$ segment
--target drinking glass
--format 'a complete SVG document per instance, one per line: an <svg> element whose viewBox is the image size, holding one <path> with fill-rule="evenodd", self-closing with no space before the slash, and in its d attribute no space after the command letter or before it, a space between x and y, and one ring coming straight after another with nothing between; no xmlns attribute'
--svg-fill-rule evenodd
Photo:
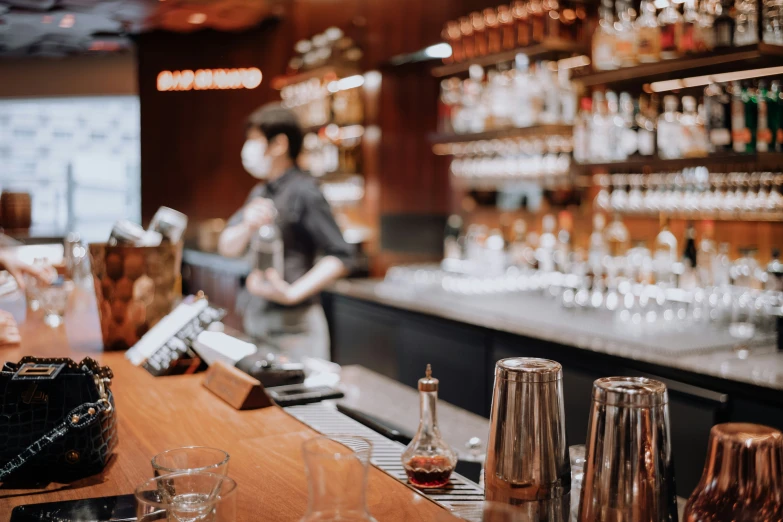
<svg viewBox="0 0 783 522"><path fill-rule="evenodd" d="M135 492L137 518L139 522L147 522L164 520L168 522L236 522L236 483L232 479L218 474L198 472L178 472L151 479L139 486Z"/></svg>
<svg viewBox="0 0 783 522"><path fill-rule="evenodd" d="M208 447L193 446L173 449L165 451L153 457L152 462L155 477L171 473L188 471L212 473L225 476L228 470L229 454L222 450Z"/></svg>
<svg viewBox="0 0 783 522"><path fill-rule="evenodd" d="M481 503L455 503L451 508L449 514L444 513L440 519L444 521L455 519L452 517L473 522L527 522L531 520L529 511L525 509L528 504L537 504L537 502L530 502L519 505L512 505L495 502L485 501Z"/></svg>
<svg viewBox="0 0 783 522"><path fill-rule="evenodd" d="M303 443L303 450L308 487L308 502L307 511L301 522L337 520L345 522L357 521L376 522L366 507L366 489L372 445L370 441L362 437L347 435L337 435L329 437L316 437Z"/></svg>
<svg viewBox="0 0 783 522"><path fill-rule="evenodd" d="M72 281L64 281L60 280L47 287L39 287L38 292L40 307L44 312L44 323L53 328L57 328L63 323L69 296L74 286Z"/></svg>

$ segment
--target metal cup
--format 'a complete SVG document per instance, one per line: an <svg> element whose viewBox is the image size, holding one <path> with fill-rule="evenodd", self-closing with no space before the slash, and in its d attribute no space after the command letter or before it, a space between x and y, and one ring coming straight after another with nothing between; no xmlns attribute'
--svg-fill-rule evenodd
<svg viewBox="0 0 783 522"><path fill-rule="evenodd" d="M496 365L487 457L485 468L485 495L487 500L520 505L530 512L531 519L548 521L566 520L570 502L570 465L566 438L561 364L551 360L531 358L511 358L498 361Z"/></svg>
<svg viewBox="0 0 783 522"><path fill-rule="evenodd" d="M662 382L645 378L609 377L596 380L593 387L592 404L588 425L585 464L578 518L578 522L674 522L678 521L669 421L667 388Z"/></svg>
<svg viewBox="0 0 783 522"><path fill-rule="evenodd" d="M684 522L726 522L743 520L759 522L783 521L783 433L770 427L754 424L726 423L713 426L710 435L708 453L702 478L685 506Z"/></svg>

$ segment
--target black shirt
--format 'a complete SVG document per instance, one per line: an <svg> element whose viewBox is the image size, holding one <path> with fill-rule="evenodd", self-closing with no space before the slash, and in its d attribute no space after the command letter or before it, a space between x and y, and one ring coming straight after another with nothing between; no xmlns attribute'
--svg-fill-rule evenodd
<svg viewBox="0 0 783 522"><path fill-rule="evenodd" d="M278 213L276 223L281 232L284 246L284 272L283 277L287 282L292 283L297 280L313 267L317 254L333 256L341 260L349 271L353 268L354 250L344 239L327 202L314 179L308 174L294 167L275 180L257 185L252 189L244 205L258 197L271 199ZM228 227L242 223L244 206L228 220Z"/></svg>

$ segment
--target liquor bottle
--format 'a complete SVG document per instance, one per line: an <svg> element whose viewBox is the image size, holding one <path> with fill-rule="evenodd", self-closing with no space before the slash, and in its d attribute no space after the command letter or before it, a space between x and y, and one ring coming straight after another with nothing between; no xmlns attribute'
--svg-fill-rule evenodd
<svg viewBox="0 0 783 522"><path fill-rule="evenodd" d="M685 246L683 254L683 257L689 260L691 264L691 267L697 267L697 260L696 233L693 224L689 222L686 229L685 242Z"/></svg>
<svg viewBox="0 0 783 522"><path fill-rule="evenodd" d="M544 10L541 0L530 0L527 6L531 31L531 43L541 43L545 39L546 23L544 16Z"/></svg>
<svg viewBox="0 0 783 522"><path fill-rule="evenodd" d="M763 39L764 43L775 45L783 45L783 3L778 0L764 0L763 5L763 20L764 24Z"/></svg>
<svg viewBox="0 0 783 522"><path fill-rule="evenodd" d="M607 103L608 115L607 113L608 121L607 132L608 146L610 150L610 160L619 161L627 159L627 155L624 147L622 141L623 134L625 129L623 119L620 115L619 108L619 102L617 94L612 91L607 91L605 95Z"/></svg>
<svg viewBox="0 0 783 522"><path fill-rule="evenodd" d="M733 148L734 152L741 153L745 153L751 140L750 131L746 124L746 114L745 105L743 101L741 84L737 81L733 81L731 87L731 123Z"/></svg>
<svg viewBox="0 0 783 522"><path fill-rule="evenodd" d="M605 230L606 219L602 213L596 213L593 218L593 230L590 238L588 256L588 264L592 272L596 275L602 274L602 269L604 257L609 253L608 247L605 236Z"/></svg>
<svg viewBox="0 0 783 522"><path fill-rule="evenodd" d="M569 78L570 69L560 68L557 73L558 83L557 91L559 98L559 122L566 125L573 125L575 121L577 112L577 92L573 84Z"/></svg>
<svg viewBox="0 0 783 522"><path fill-rule="evenodd" d="M674 283L674 264L678 258L677 249L677 241L675 237L669 229L669 225L668 218L661 217L661 230L655 240L655 244L653 258L653 267L657 283Z"/></svg>
<svg viewBox="0 0 783 522"><path fill-rule="evenodd" d="M473 26L470 16L464 16L459 19L459 24L461 35L461 40L464 59L469 60L476 56Z"/></svg>
<svg viewBox="0 0 783 522"><path fill-rule="evenodd" d="M622 124L619 141L617 142L622 151L622 155L626 158L636 153L638 149L638 125L635 116L635 109L633 100L630 94L626 92L622 92L619 99L620 117Z"/></svg>
<svg viewBox="0 0 783 522"><path fill-rule="evenodd" d="M743 85L741 96L745 114L745 126L748 132L745 134L750 138L746 144L744 152L753 153L756 151L756 147L758 123L758 102L756 89L749 84Z"/></svg>
<svg viewBox="0 0 783 522"><path fill-rule="evenodd" d="M714 231L714 224L710 221L705 221L702 238L699 244L696 260L696 264L698 268L698 273L699 281L702 287L713 286L713 266L715 262L716 252L714 240L712 239Z"/></svg>
<svg viewBox="0 0 783 522"><path fill-rule="evenodd" d="M462 259L462 244L464 240L462 236L463 230L463 219L458 215L454 214L454 215L449 216L444 234L444 259Z"/></svg>
<svg viewBox="0 0 783 522"><path fill-rule="evenodd" d="M731 98L720 84L712 83L705 88L704 99L707 131L711 152L725 151L730 150L732 146L731 125Z"/></svg>
<svg viewBox="0 0 783 522"><path fill-rule="evenodd" d="M700 40L699 23L699 14L696 8L696 0L685 0L684 10L682 36L679 43L679 51L683 54L699 52L701 45Z"/></svg>
<svg viewBox="0 0 783 522"><path fill-rule="evenodd" d="M751 45L758 42L758 17L757 4L756 0L738 0L736 4L737 11L735 31L735 45Z"/></svg>
<svg viewBox="0 0 783 522"><path fill-rule="evenodd" d="M253 252L254 264L253 268L264 271L272 267L282 277L284 277L284 245L281 231L274 221L260 227L251 240L251 248ZM276 210L273 215L277 216Z"/></svg>
<svg viewBox="0 0 783 522"><path fill-rule="evenodd" d="M713 284L716 286L720 286L729 285L731 277L730 273L731 267L731 261L729 257L729 243L720 243L719 252L717 256L715 256L713 267Z"/></svg>
<svg viewBox="0 0 783 522"><path fill-rule="evenodd" d="M483 10L484 23L487 34L487 50L489 54L500 53L502 45L500 22L498 18L498 12L493 8L487 8Z"/></svg>
<svg viewBox="0 0 783 522"><path fill-rule="evenodd" d="M590 158L592 162L611 161L612 157L612 145L609 140L609 129L612 124L607 113L606 101L604 95L601 91L596 90L593 92L592 109L592 116L589 123L589 142Z"/></svg>
<svg viewBox="0 0 783 522"><path fill-rule="evenodd" d="M555 216L549 214L543 217L542 226L542 233L539 239L536 255L539 270L546 272L552 272L555 268L555 251L557 247L557 239L554 233L556 224Z"/></svg>
<svg viewBox="0 0 783 522"><path fill-rule="evenodd" d="M513 49L517 46L516 39L516 32L514 18L512 12L511 7L504 5L500 5L497 9L498 22L500 27L501 43L502 49L507 50Z"/></svg>
<svg viewBox="0 0 783 522"><path fill-rule="evenodd" d="M590 142L589 129L589 124L592 114L592 100L587 97L582 97L580 104L580 110L575 120L574 125L573 138L574 142L573 149L574 161L581 163L589 162L590 154L589 146Z"/></svg>
<svg viewBox="0 0 783 522"><path fill-rule="evenodd" d="M420 420L417 432L401 456L402 463L411 484L420 488L441 488L448 484L450 476L457 464L457 456L453 449L444 441L439 430L436 411L439 380L432 376L431 366L427 364L425 376L418 381L418 386L420 398Z"/></svg>
<svg viewBox="0 0 783 522"><path fill-rule="evenodd" d="M769 124L769 92L766 87L766 83L762 80L759 84L757 95L758 115L756 142L756 150L760 152L766 152L770 150L774 150L773 139L773 134Z"/></svg>
<svg viewBox="0 0 783 522"><path fill-rule="evenodd" d="M617 14L617 21L614 25L615 31L615 44L614 61L616 66L621 67L626 67L636 65L637 61L637 52L636 45L637 37L634 25L634 19L635 13L628 2L625 0L617 0L616 4Z"/></svg>
<svg viewBox="0 0 783 522"><path fill-rule="evenodd" d="M544 15L545 29L544 37L554 39L565 39L565 35L561 34L562 25L561 22L560 6L557 0L542 0L542 7Z"/></svg>
<svg viewBox="0 0 783 522"><path fill-rule="evenodd" d="M682 154L681 147L682 143L682 135L680 123L676 110L678 106L677 96L669 95L664 98L664 112L658 117L657 134L658 155L663 159L673 159L680 158Z"/></svg>
<svg viewBox="0 0 783 522"><path fill-rule="evenodd" d="M614 58L617 32L614 27L614 23L611 5L608 0L602 0L602 5L599 9L600 15L599 23L593 35L592 44L592 49L593 65L596 70L611 70L617 68Z"/></svg>
<svg viewBox="0 0 783 522"><path fill-rule="evenodd" d="M483 15L479 12L474 12L469 15L473 29L474 47L475 56L484 56L488 54L488 50L487 33Z"/></svg>
<svg viewBox="0 0 783 522"><path fill-rule="evenodd" d="M767 280L766 289L774 291L783 291L783 264L780 260L780 250L776 248L772 250L772 258L767 267Z"/></svg>
<svg viewBox="0 0 783 522"><path fill-rule="evenodd" d="M682 36L683 22L683 18L673 3L670 2L658 15L658 21L661 33L661 59L671 59L681 57L680 47L680 43Z"/></svg>
<svg viewBox="0 0 783 522"><path fill-rule="evenodd" d="M699 9L699 13L698 28L699 36L698 40L702 46L698 49L700 52L712 50L715 46L715 36L714 27L715 15L714 11L713 0L702 0Z"/></svg>
<svg viewBox="0 0 783 522"><path fill-rule="evenodd" d="M530 45L530 28L528 7L524 0L515 0L512 5L511 12L516 28L516 46L521 47L525 47Z"/></svg>
<svg viewBox="0 0 783 522"><path fill-rule="evenodd" d="M512 265L522 267L527 265L526 253L528 246L526 242L526 237L527 227L526 222L522 219L518 219L514 221L512 229L513 233L512 240L509 246L509 255Z"/></svg>
<svg viewBox="0 0 783 522"><path fill-rule="evenodd" d="M656 120L657 118L656 109L653 105L652 98L649 99L642 95L639 99L639 109L636 117L637 123L637 148L640 155L645 156L652 156L655 152Z"/></svg>
<svg viewBox="0 0 783 522"><path fill-rule="evenodd" d="M569 273L571 264L572 238L573 220L571 214L567 211L562 211L558 214L559 230L557 234L557 242L554 257L557 269L563 273Z"/></svg>
<svg viewBox="0 0 783 522"><path fill-rule="evenodd" d="M637 58L640 63L652 63L660 60L661 40L661 33L655 13L655 7L651 0L642 0L640 8L641 15L636 20L634 24L636 31L636 40Z"/></svg>
<svg viewBox="0 0 783 522"><path fill-rule="evenodd" d="M451 47L452 49L452 55L451 57L454 62L462 62L465 58L462 42L462 36L459 22L455 21L448 21L444 30L444 38Z"/></svg>
<svg viewBox="0 0 783 522"><path fill-rule="evenodd" d="M686 96L682 98L683 111L680 122L682 136L681 147L681 152L683 157L702 157L707 155L707 141L704 127L699 118L697 112L696 99L691 96Z"/></svg>
<svg viewBox="0 0 783 522"><path fill-rule="evenodd" d="M621 214L615 214L612 223L606 228L606 241L609 250L609 254L614 257L624 256L626 253L630 244L630 238L628 230L624 224L620 215Z"/></svg>
<svg viewBox="0 0 783 522"><path fill-rule="evenodd" d="M769 147L769 151L780 151L783 140L783 106L781 106L781 99L780 82L776 80L771 82L771 86L767 93L767 97L766 101L767 107L767 121L771 136L771 141Z"/></svg>
<svg viewBox="0 0 783 522"><path fill-rule="evenodd" d="M521 53L516 56L513 78L512 90L515 109L512 113L511 118L514 126L520 128L529 127L535 124L538 119L538 114L542 103L537 82L533 82L529 71L529 66L528 57Z"/></svg>
<svg viewBox="0 0 783 522"><path fill-rule="evenodd" d="M714 34L715 48L728 48L734 46L735 25L734 10L734 0L720 0L716 7L717 16L714 22Z"/></svg>

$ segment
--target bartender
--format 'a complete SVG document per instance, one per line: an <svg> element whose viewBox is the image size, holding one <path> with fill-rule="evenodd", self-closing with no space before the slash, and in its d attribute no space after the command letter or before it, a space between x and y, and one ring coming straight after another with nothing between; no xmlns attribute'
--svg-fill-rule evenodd
<svg viewBox="0 0 783 522"><path fill-rule="evenodd" d="M318 298L320 291L339 278L348 274L353 261L353 248L345 242L329 206L314 179L298 167L297 162L303 143L303 132L294 113L276 104L262 106L249 116L246 126L246 140L241 155L244 169L260 182L251 190L244 205L229 220L219 240L219 252L228 258L247 255L251 239L261 226L274 221L280 229L283 241L284 273L280 274L271 268L263 272L257 269L250 273L239 299L245 332L254 337L268 339L290 355L319 357L329 360L329 338L327 322Z"/></svg>

